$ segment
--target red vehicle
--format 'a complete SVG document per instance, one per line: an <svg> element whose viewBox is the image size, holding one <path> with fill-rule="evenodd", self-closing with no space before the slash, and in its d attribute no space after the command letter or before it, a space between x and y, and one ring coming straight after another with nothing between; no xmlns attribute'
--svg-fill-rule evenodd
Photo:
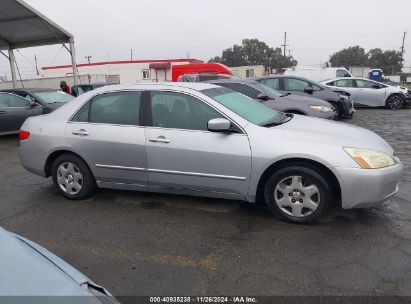
<svg viewBox="0 0 411 304"><path fill-rule="evenodd" d="M176 82L181 75L189 74L204 73L223 74L234 75L232 71L226 66L222 64L214 63L199 63L197 64L192 64L176 65L172 66L172 82Z"/></svg>

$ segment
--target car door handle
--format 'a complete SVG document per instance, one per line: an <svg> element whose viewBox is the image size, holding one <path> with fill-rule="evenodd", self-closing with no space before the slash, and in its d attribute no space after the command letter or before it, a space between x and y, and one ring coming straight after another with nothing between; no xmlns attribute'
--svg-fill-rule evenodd
<svg viewBox="0 0 411 304"><path fill-rule="evenodd" d="M0 111L0 114L7 114L7 112L5 111Z"/></svg>
<svg viewBox="0 0 411 304"><path fill-rule="evenodd" d="M79 129L81 130L73 131L72 130L72 134L74 135L83 136L87 136L91 134L84 129Z"/></svg>
<svg viewBox="0 0 411 304"><path fill-rule="evenodd" d="M165 143L170 143L170 140L169 140L163 136L158 136L160 137L154 138L149 139L150 142Z"/></svg>

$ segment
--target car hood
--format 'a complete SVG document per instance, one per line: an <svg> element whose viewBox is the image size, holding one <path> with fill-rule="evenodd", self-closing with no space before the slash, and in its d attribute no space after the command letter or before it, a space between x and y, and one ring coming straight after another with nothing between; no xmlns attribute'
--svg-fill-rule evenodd
<svg viewBox="0 0 411 304"><path fill-rule="evenodd" d="M0 242L1 246L0 255L0 296L85 296L83 303L101 303L94 298L87 288L88 284L96 286L91 280L68 264L44 248L20 236L8 232L0 227Z"/></svg>
<svg viewBox="0 0 411 304"><path fill-rule="evenodd" d="M331 105L326 101L317 98L306 96L302 96L293 94L289 94L281 97L276 98L279 100L292 102L303 103L304 103L308 105L314 105L325 106L330 107Z"/></svg>
<svg viewBox="0 0 411 304"><path fill-rule="evenodd" d="M352 147L373 149L393 155L393 149L385 140L375 133L367 129L346 124L346 123L327 120L299 115L295 115L290 121L278 126L270 128L273 131L277 132L281 130L281 135L303 142L309 141L323 145L325 143L332 145L344 147Z"/></svg>

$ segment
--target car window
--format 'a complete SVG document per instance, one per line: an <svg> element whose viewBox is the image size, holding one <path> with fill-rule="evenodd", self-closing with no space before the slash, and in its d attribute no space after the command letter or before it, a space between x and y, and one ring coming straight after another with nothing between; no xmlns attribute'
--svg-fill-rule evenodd
<svg viewBox="0 0 411 304"><path fill-rule="evenodd" d="M30 105L30 101L19 96L12 94L0 94L0 107L27 107Z"/></svg>
<svg viewBox="0 0 411 304"><path fill-rule="evenodd" d="M242 94L222 87L220 88L207 89L200 91L207 96L213 99L228 109L252 123L260 126L270 121L276 121L281 115L277 111L270 108L261 103Z"/></svg>
<svg viewBox="0 0 411 304"><path fill-rule="evenodd" d="M313 88L314 91L318 91L322 90L322 88L316 85L312 84L309 85Z"/></svg>
<svg viewBox="0 0 411 304"><path fill-rule="evenodd" d="M349 72L343 69L337 69L336 73L336 77L350 77L352 76L348 73Z"/></svg>
<svg viewBox="0 0 411 304"><path fill-rule="evenodd" d="M272 88L278 90L280 89L279 78L268 78L264 79L261 79L260 82L267 86Z"/></svg>
<svg viewBox="0 0 411 304"><path fill-rule="evenodd" d="M74 96L64 93L66 92L58 91L41 91L37 92L34 92L31 94L49 104L53 104L64 103L68 102L74 99Z"/></svg>
<svg viewBox="0 0 411 304"><path fill-rule="evenodd" d="M377 89L382 87L377 83L375 83L370 81L359 79L356 80L357 86L359 88L366 88Z"/></svg>
<svg viewBox="0 0 411 304"><path fill-rule="evenodd" d="M223 116L215 110L203 102L192 96L174 92L152 91L151 96L152 125L156 127L180 129L199 130L208 131L208 121L215 118L222 118Z"/></svg>
<svg viewBox="0 0 411 304"><path fill-rule="evenodd" d="M257 96L262 92L246 84L238 83L218 83L217 85L225 87L234 91L238 92L251 98L255 99L259 98Z"/></svg>
<svg viewBox="0 0 411 304"><path fill-rule="evenodd" d="M77 112L71 121L82 122L128 125L139 125L139 112L140 108L141 92L117 92L115 93L110 93L99 95L93 98Z"/></svg>
<svg viewBox="0 0 411 304"><path fill-rule="evenodd" d="M351 79L342 79L340 80L334 81L334 85L338 87L354 87L353 82Z"/></svg>
<svg viewBox="0 0 411 304"><path fill-rule="evenodd" d="M286 78L285 77L284 82L285 91L297 91L304 92L304 90L305 88L310 87L310 83L307 82L303 80L291 78Z"/></svg>

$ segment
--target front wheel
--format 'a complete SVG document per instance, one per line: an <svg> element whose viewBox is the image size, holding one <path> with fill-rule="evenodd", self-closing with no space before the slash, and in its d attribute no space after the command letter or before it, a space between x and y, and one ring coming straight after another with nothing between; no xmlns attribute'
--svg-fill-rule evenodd
<svg viewBox="0 0 411 304"><path fill-rule="evenodd" d="M86 163L80 158L72 154L63 154L55 160L52 166L52 177L54 185L62 195L69 199L76 200L80 200L85 199L94 194L97 188L94 177Z"/></svg>
<svg viewBox="0 0 411 304"><path fill-rule="evenodd" d="M398 94L394 94L387 99L386 104L386 108L392 110L400 109L404 106L405 98L402 96Z"/></svg>
<svg viewBox="0 0 411 304"><path fill-rule="evenodd" d="M266 204L271 212L279 215L284 219L291 222L305 224L313 223L319 220L323 215L330 204L331 196L331 187L324 178L316 170L298 165L280 169L272 174L267 181L264 192Z"/></svg>

